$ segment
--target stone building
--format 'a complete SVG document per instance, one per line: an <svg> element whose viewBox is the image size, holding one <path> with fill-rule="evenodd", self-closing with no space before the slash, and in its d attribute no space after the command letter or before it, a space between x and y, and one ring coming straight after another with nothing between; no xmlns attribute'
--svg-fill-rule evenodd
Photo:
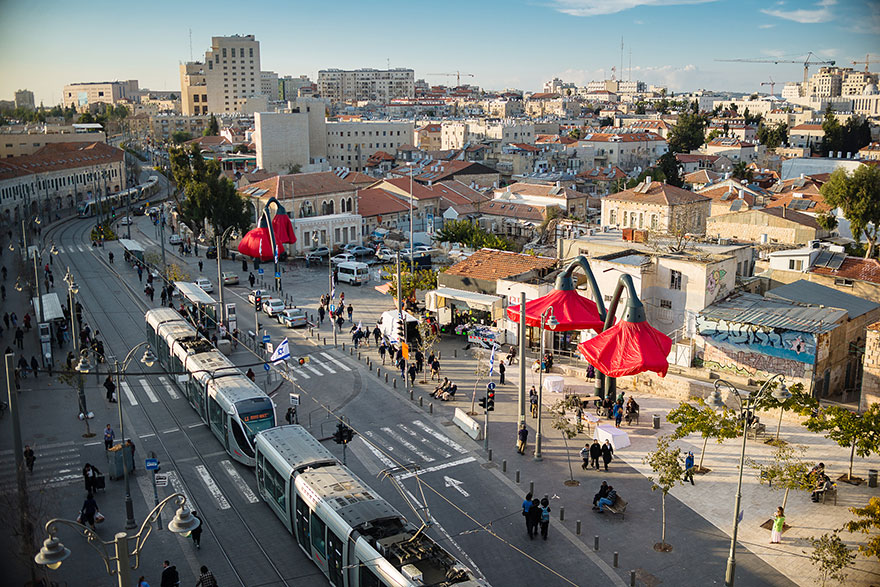
<svg viewBox="0 0 880 587"><path fill-rule="evenodd" d="M863 367L863 373L859 406L861 410L865 410L871 404L876 403L880 403L880 322L876 322L868 326L866 336Z"/></svg>
<svg viewBox="0 0 880 587"><path fill-rule="evenodd" d="M650 175L646 181L633 188L609 195L602 198L601 209L601 226L637 229L646 229L663 233L684 233L705 234L706 220L710 214L710 198L657 181L651 181Z"/></svg>
<svg viewBox="0 0 880 587"><path fill-rule="evenodd" d="M819 225L815 218L811 216L777 207L734 212L710 217L706 224L706 236L713 238L731 239L763 244L780 244L804 246L813 241L827 237L830 233Z"/></svg>

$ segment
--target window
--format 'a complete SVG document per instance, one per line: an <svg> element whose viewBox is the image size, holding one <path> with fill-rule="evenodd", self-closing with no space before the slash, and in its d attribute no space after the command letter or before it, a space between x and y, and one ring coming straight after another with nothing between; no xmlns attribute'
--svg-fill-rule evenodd
<svg viewBox="0 0 880 587"><path fill-rule="evenodd" d="M341 229L336 227L335 232L335 242L337 243L341 243Z"/></svg>
<svg viewBox="0 0 880 587"><path fill-rule="evenodd" d="M226 48L222 48L222 57L225 58L227 57L227 50Z"/></svg>
<svg viewBox="0 0 880 587"><path fill-rule="evenodd" d="M836 278L835 281L836 286L852 287L855 285L854 284L853 280L849 279L841 278Z"/></svg>
<svg viewBox="0 0 880 587"><path fill-rule="evenodd" d="M681 290L682 275L680 271L671 270L670 275L670 289L677 290Z"/></svg>
<svg viewBox="0 0 880 587"><path fill-rule="evenodd" d="M609 215L609 224L613 225L617 224L617 210L615 209L611 209Z"/></svg>
<svg viewBox="0 0 880 587"><path fill-rule="evenodd" d="M326 558L326 541L325 537L326 525L314 512L311 512L311 523L310 527L311 543L315 549L321 556Z"/></svg>
<svg viewBox="0 0 880 587"><path fill-rule="evenodd" d="M672 302L669 300L661 299L660 302L660 308L663 309L671 309L672 307Z"/></svg>
<svg viewBox="0 0 880 587"><path fill-rule="evenodd" d="M789 259L789 270L802 271L803 267L803 260Z"/></svg>
<svg viewBox="0 0 880 587"><path fill-rule="evenodd" d="M266 462L261 452L258 464L258 478L261 486L264 490L279 507L283 512L286 507L286 483L284 478L274 467L271 463Z"/></svg>
<svg viewBox="0 0 880 587"><path fill-rule="evenodd" d="M656 214L655 214L651 216L650 227L653 231L658 229L658 218Z"/></svg>
<svg viewBox="0 0 880 587"><path fill-rule="evenodd" d="M254 52L253 47L250 47L249 50L249 57L253 57L254 56Z"/></svg>
<svg viewBox="0 0 880 587"><path fill-rule="evenodd" d="M303 548L308 549L309 539L309 510L308 506L299 495L296 495L295 504L295 511L296 533L297 539L299 543Z"/></svg>

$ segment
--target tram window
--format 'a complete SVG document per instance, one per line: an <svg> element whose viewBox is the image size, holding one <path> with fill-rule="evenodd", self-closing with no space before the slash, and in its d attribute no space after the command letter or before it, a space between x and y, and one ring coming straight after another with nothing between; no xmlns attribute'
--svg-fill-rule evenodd
<svg viewBox="0 0 880 587"><path fill-rule="evenodd" d="M360 564L359 581L359 587L384 587L385 585L374 573L371 568L362 563Z"/></svg>
<svg viewBox="0 0 880 587"><path fill-rule="evenodd" d="M302 547L307 549L309 542L309 510L303 499L296 494L296 515L297 540Z"/></svg>
<svg viewBox="0 0 880 587"><path fill-rule="evenodd" d="M341 539L335 535L332 530L328 530L327 534L328 558L328 563L329 579L332 584L341 587L344 581L342 569L343 567L343 543Z"/></svg>
<svg viewBox="0 0 880 587"><path fill-rule="evenodd" d="M248 457L254 456L254 452L250 442L246 437L241 427L241 423L237 421L234 421L231 426L233 431L233 436L236 443ZM283 502L279 504L284 508Z"/></svg>
<svg viewBox="0 0 880 587"><path fill-rule="evenodd" d="M216 428L218 432L223 430L223 424L224 414L223 410L213 398L209 398L208 403L209 419L212 427Z"/></svg>
<svg viewBox="0 0 880 587"><path fill-rule="evenodd" d="M315 512L311 512L311 541L312 545L315 549L322 557L326 557L325 543L326 545L325 535L326 525L318 516Z"/></svg>

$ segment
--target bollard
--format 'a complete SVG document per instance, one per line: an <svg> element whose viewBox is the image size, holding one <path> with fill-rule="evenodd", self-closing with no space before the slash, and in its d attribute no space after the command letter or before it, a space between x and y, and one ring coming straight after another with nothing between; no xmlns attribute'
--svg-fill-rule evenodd
<svg viewBox="0 0 880 587"><path fill-rule="evenodd" d="M618 552L614 552L613 555L613 567L616 568L618 567L618 562L619 554Z"/></svg>
<svg viewBox="0 0 880 587"><path fill-rule="evenodd" d="M454 349L453 352L453 357L456 358L457 358L457 349Z"/></svg>
<svg viewBox="0 0 880 587"><path fill-rule="evenodd" d="M357 356L358 360L361 360L362 356L361 357L361 352L359 351Z"/></svg>
<svg viewBox="0 0 880 587"><path fill-rule="evenodd" d="M636 571L631 569L630 574L630 587L635 587L636 583Z"/></svg>
<svg viewBox="0 0 880 587"><path fill-rule="evenodd" d="M369 370L373 371L373 367L372 362L368 362Z"/></svg>
<svg viewBox="0 0 880 587"><path fill-rule="evenodd" d="M520 483L520 472L518 469L515 474L515 479L516 483Z"/></svg>
<svg viewBox="0 0 880 587"><path fill-rule="evenodd" d="M433 403L429 403L429 413L432 414L433 414Z"/></svg>
<svg viewBox="0 0 880 587"><path fill-rule="evenodd" d="M397 387L397 378L394 378L392 382L392 385L395 390ZM386 376L387 378L387 375Z"/></svg>
<svg viewBox="0 0 880 587"><path fill-rule="evenodd" d="M350 347L349 350L350 356L353 356L353 351L354 349ZM343 342L343 346L344 347L344 344ZM343 348L343 350L345 349Z"/></svg>
<svg viewBox="0 0 880 587"><path fill-rule="evenodd" d="M388 383L388 374L386 371L385 376L385 382Z"/></svg>
<svg viewBox="0 0 880 587"><path fill-rule="evenodd" d="M423 407L423 397L420 397L419 400L419 406L422 407Z"/></svg>
<svg viewBox="0 0 880 587"><path fill-rule="evenodd" d="M414 396L414 391L411 387L409 391L410 397L410 401L413 401L414 399L413 394Z"/></svg>
<svg viewBox="0 0 880 587"><path fill-rule="evenodd" d="M596 535L594 537L594 550L598 551L599 549L599 537L600 536Z"/></svg>
<svg viewBox="0 0 880 587"><path fill-rule="evenodd" d="M378 366L376 369L377 377L381 377L381 370Z"/></svg>
<svg viewBox="0 0 880 587"><path fill-rule="evenodd" d="M493 459L492 458L493 454L492 449L489 449L488 452L488 461L490 461L490 463Z"/></svg>
<svg viewBox="0 0 880 587"><path fill-rule="evenodd" d="M502 462L502 472L505 472L506 474L507 468L507 461L505 458Z"/></svg>
<svg viewBox="0 0 880 587"><path fill-rule="evenodd" d="M530 481L529 486L529 493L534 493L534 481Z"/></svg>
<svg viewBox="0 0 880 587"><path fill-rule="evenodd" d="M576 535L580 535L581 533L581 520L577 520L576 523Z"/></svg>
<svg viewBox="0 0 880 587"><path fill-rule="evenodd" d="M345 349L345 342L343 342L342 345L342 351L346 350Z"/></svg>
<svg viewBox="0 0 880 587"><path fill-rule="evenodd" d="M565 511L564 506L562 507L560 507L559 517L560 521L564 521L564 515Z"/></svg>
<svg viewBox="0 0 880 587"><path fill-rule="evenodd" d="M323 344L326 345L327 343L327 339L325 336L323 339Z"/></svg>

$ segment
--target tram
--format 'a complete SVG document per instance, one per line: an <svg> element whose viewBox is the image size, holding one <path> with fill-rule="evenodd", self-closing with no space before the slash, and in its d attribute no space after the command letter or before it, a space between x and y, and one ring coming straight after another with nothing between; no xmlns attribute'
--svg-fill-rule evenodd
<svg viewBox="0 0 880 587"><path fill-rule="evenodd" d="M169 308L156 308L145 313L147 339L155 351L161 365L168 371L182 376L175 375L174 380L191 405L231 457L250 467L255 466L255 437L260 432L276 426L274 404L264 391L247 377L207 340L199 336L195 328L176 311Z"/></svg>
<svg viewBox="0 0 880 587"><path fill-rule="evenodd" d="M151 196L158 192L160 186L158 176L149 176L146 182L137 186L112 194L81 202L78 207L78 215L83 218L95 216L99 209L104 213L108 213L115 208L125 207L129 204Z"/></svg>
<svg viewBox="0 0 880 587"><path fill-rule="evenodd" d="M456 585L462 587L489 586L486 582L475 577L471 571L431 539L423 530L410 523L392 506L346 468L302 426L286 425L263 431L256 436L256 476L260 494L296 540L300 547L335 587L431 586L440 587Z"/></svg>

